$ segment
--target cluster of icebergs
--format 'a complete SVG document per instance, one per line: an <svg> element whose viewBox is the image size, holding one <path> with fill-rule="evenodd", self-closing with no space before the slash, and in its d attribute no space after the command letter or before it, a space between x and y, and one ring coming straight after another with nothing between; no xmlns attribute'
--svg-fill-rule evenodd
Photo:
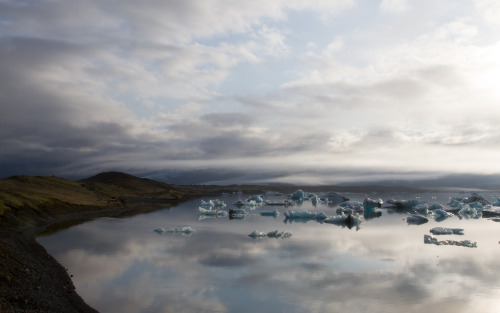
<svg viewBox="0 0 500 313"><path fill-rule="evenodd" d="M263 205L288 207L309 200L313 206L322 203L336 206L335 215L327 215L324 211L319 212L304 210L295 211L286 209L283 213L285 224L294 222L305 223L309 221L314 221L320 223L327 223L350 228L354 226L358 229L361 223L370 218L381 216L381 208L406 212L408 216L404 219L409 225L420 225L426 223L431 219L440 222L454 216L464 219L491 217L496 221L500 221L500 198L492 203L476 192L467 197L451 197L446 205L435 203L422 202L416 199L410 200L398 200L391 198L385 201L381 199L373 199L366 197L363 202L353 201L337 193L331 192L319 195L298 190L292 194L288 195L289 200L269 201L264 199L277 196L276 193L251 196L244 201L240 200L233 204L233 208L225 209L227 205L218 199L206 201L202 200L199 207L200 219L212 217L225 217L243 219L250 215L271 216L276 218L281 214L278 210L254 212L256 208ZM463 229L436 227L430 230L433 235L425 235L424 240L425 244L446 245L454 245L470 247L477 247L477 243L466 240L461 241L449 240L438 240L432 236L443 235L463 235ZM271 231L266 233L255 230L249 236L253 238L289 238L292 234L288 232ZM190 227L170 229L160 227L154 230L160 235L166 233L180 233L190 235L196 231Z"/></svg>

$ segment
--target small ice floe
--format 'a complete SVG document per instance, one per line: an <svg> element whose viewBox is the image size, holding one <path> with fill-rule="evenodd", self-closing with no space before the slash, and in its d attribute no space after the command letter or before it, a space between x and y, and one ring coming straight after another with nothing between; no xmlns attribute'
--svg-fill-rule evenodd
<svg viewBox="0 0 500 313"><path fill-rule="evenodd" d="M262 238L266 237L271 238L285 239L291 237L292 235L292 233L287 231L284 231L280 232L277 230L266 233L255 230L247 236L251 237L255 239L258 238Z"/></svg>
<svg viewBox="0 0 500 313"><path fill-rule="evenodd" d="M318 196L319 199L323 201L333 203L331 204L336 204L341 203L347 201L351 200L350 199L344 196L334 192L329 192Z"/></svg>
<svg viewBox="0 0 500 313"><path fill-rule="evenodd" d="M211 200L207 201L201 200L200 207L207 208L216 208L214 207L221 208L226 206L225 202L218 199L214 199L216 200Z"/></svg>
<svg viewBox="0 0 500 313"><path fill-rule="evenodd" d="M272 216L276 218L279 214L279 212L276 208L274 211L263 211L259 213L262 216Z"/></svg>
<svg viewBox="0 0 500 313"><path fill-rule="evenodd" d="M209 216L227 216L227 211L216 209L206 209L202 207L199 207L199 210L202 215Z"/></svg>
<svg viewBox="0 0 500 313"><path fill-rule="evenodd" d="M411 215L406 218L406 222L410 225L420 225L428 222L428 218L424 217L425 216L415 215Z"/></svg>
<svg viewBox="0 0 500 313"><path fill-rule="evenodd" d="M233 209L229 209L229 216L244 216L248 215L248 212L244 209L240 208L237 208Z"/></svg>
<svg viewBox="0 0 500 313"><path fill-rule="evenodd" d="M305 197L305 195L303 191L299 189L300 190L295 191L290 197L292 200L296 201L300 201L304 199Z"/></svg>
<svg viewBox="0 0 500 313"><path fill-rule="evenodd" d="M241 200L236 201L234 204L236 207L242 207L246 205L246 203Z"/></svg>
<svg viewBox="0 0 500 313"><path fill-rule="evenodd" d="M304 219L319 220L323 220L327 218L326 214L323 212L310 212L306 210L300 211L295 211L291 210L293 211L286 211L284 212L284 216L288 219Z"/></svg>
<svg viewBox="0 0 500 313"><path fill-rule="evenodd" d="M437 221L441 221L453 216L454 216L454 214L450 212L440 209L438 209L433 211L434 219Z"/></svg>
<svg viewBox="0 0 500 313"><path fill-rule="evenodd" d="M334 224L334 225L343 226L347 226L349 229L353 226L359 226L364 220L363 216L357 213L353 214L346 215L342 213L342 214L334 216L331 216L324 220L325 223Z"/></svg>
<svg viewBox="0 0 500 313"><path fill-rule="evenodd" d="M259 204L264 202L264 201L260 195L254 195L250 197L246 200L248 201L246 202L255 201L255 203Z"/></svg>
<svg viewBox="0 0 500 313"><path fill-rule="evenodd" d="M465 198L455 197L454 198L450 197L450 199L448 203L449 206L455 208L461 205L462 204L467 204L472 207L479 208L484 208L482 207L491 205L491 202L487 200L482 196L476 193L472 193L470 196Z"/></svg>
<svg viewBox="0 0 500 313"><path fill-rule="evenodd" d="M154 229L154 232L159 233L157 234L161 235L166 232L165 228L161 227L157 227L159 228Z"/></svg>
<svg viewBox="0 0 500 313"><path fill-rule="evenodd" d="M500 198L497 197L497 200L491 205L494 206L500 207Z"/></svg>
<svg viewBox="0 0 500 313"><path fill-rule="evenodd" d="M291 206L294 204L290 201L286 200L282 201L265 201L265 204L269 206Z"/></svg>
<svg viewBox="0 0 500 313"><path fill-rule="evenodd" d="M496 217L500 216L500 208L494 207L496 208L491 207L493 208L484 209L482 212L482 216L486 218L492 217Z"/></svg>
<svg viewBox="0 0 500 313"><path fill-rule="evenodd" d="M482 217L482 211L470 206L466 204L464 204L457 214L460 218L470 219L471 218L478 219Z"/></svg>
<svg viewBox="0 0 500 313"><path fill-rule="evenodd" d="M477 248L477 242L473 242L469 240L458 241L452 240L446 240L440 241L436 238L430 235L424 235L424 243L427 244L434 244L439 246L442 245L451 245L467 247L473 248Z"/></svg>
<svg viewBox="0 0 500 313"><path fill-rule="evenodd" d="M159 227L154 230L154 231L160 235L164 234L165 233L181 233L186 235L190 235L196 232L196 230L189 226L184 226L186 227L171 229L166 229L162 227Z"/></svg>
<svg viewBox="0 0 500 313"><path fill-rule="evenodd" d="M364 213L364 209L363 205L359 202L353 201L347 201L349 202L344 202L340 204L336 211L337 215L342 213L347 214L353 214L355 213L362 214Z"/></svg>
<svg viewBox="0 0 500 313"><path fill-rule="evenodd" d="M464 235L463 230L464 232L464 229L456 228L447 228L439 227L435 227L431 229L430 228L430 232L435 235Z"/></svg>
<svg viewBox="0 0 500 313"><path fill-rule="evenodd" d="M412 209L418 205L420 201L416 200L401 200L389 199L381 206L384 208L402 209L406 209L407 210Z"/></svg>
<svg viewBox="0 0 500 313"><path fill-rule="evenodd" d="M381 208L383 203L382 199L380 199L380 198L376 200L366 197L363 202L363 207L366 209Z"/></svg>

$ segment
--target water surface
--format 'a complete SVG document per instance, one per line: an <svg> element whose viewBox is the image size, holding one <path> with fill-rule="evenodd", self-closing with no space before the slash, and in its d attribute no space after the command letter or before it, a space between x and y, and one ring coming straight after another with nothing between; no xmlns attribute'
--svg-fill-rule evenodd
<svg viewBox="0 0 500 313"><path fill-rule="evenodd" d="M455 216L441 222L432 220L422 225L408 225L404 219L407 213L381 209L381 216L368 219L357 229L310 221L306 223L285 221L282 207L259 207L244 219L215 218L199 219L199 199L171 208L124 219L101 218L37 240L69 271L78 292L86 302L101 312L378 312L465 312L500 313L500 274L498 263L500 259L500 224L489 219L466 219ZM464 236L439 236L438 239L469 240L477 242L478 248L424 244L424 236L434 226L464 228ZM445 204L451 194L419 194L369 195L385 199L389 196ZM285 239L264 238L255 240L248 236L254 229L266 232L276 230L293 232L292 237ZM190 236L174 233L159 235L152 230L160 226L167 228L192 227L197 231ZM288 209L323 211L328 215L335 215L335 207L322 204L314 208L309 201ZM258 212L276 209L282 213L276 218L260 216ZM229 206L237 200L247 196L220 196ZM353 200L363 201L365 194L344 194Z"/></svg>

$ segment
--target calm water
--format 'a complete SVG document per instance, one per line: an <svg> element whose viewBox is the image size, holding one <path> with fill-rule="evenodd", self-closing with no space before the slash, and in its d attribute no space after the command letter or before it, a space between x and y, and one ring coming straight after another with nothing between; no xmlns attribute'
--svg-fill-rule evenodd
<svg viewBox="0 0 500 313"><path fill-rule="evenodd" d="M487 219L461 219L456 216L441 222L431 221L422 225L409 225L403 219L407 214L381 209L381 217L368 219L357 229L310 221L306 223L284 223L283 207L260 207L250 213L277 209L281 212L277 218L251 215L242 220L225 217L199 220L199 199L176 207L124 219L98 219L37 240L72 274L77 291L89 304L101 312L382 312L455 312L500 312L500 223ZM478 248L424 244L424 236L434 226L464 228L464 236L436 236L439 240L452 239L477 241ZM385 200L390 196L400 199L416 199L436 203L446 203L450 194L428 194L413 194L369 195ZM276 230L293 232L292 237L285 239L266 238L254 239L248 236L254 229L266 232ZM174 233L159 235L152 230L160 226L167 228L192 227L197 231L190 236ZM335 215L336 208L322 204L315 208L308 202L290 209L297 210L323 211L328 215ZM231 207L237 199L246 199L248 195L218 197ZM362 201L366 194L344 194L352 200ZM482 194L490 200L496 200L489 194Z"/></svg>

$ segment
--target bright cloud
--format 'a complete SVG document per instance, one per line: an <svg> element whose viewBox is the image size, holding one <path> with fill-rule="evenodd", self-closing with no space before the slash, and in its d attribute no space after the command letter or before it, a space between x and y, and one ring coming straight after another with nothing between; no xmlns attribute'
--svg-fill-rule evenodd
<svg viewBox="0 0 500 313"><path fill-rule="evenodd" d="M183 169L219 170L225 167L245 173L242 177L258 182L259 176L272 168L277 177L287 177L291 168L297 177L310 177L312 172L349 168L352 173L376 170L382 173L468 173L495 174L500 116L498 80L500 76L500 39L495 27L499 8L495 1L421 1L383 0L378 7L359 1L256 1L245 3L234 1L149 1L140 5L127 1L75 1L0 2L0 70L1 137L4 146L0 155L3 176L15 174L52 174L81 177L103 170L124 170L140 175ZM262 176L262 180L276 179Z"/></svg>

